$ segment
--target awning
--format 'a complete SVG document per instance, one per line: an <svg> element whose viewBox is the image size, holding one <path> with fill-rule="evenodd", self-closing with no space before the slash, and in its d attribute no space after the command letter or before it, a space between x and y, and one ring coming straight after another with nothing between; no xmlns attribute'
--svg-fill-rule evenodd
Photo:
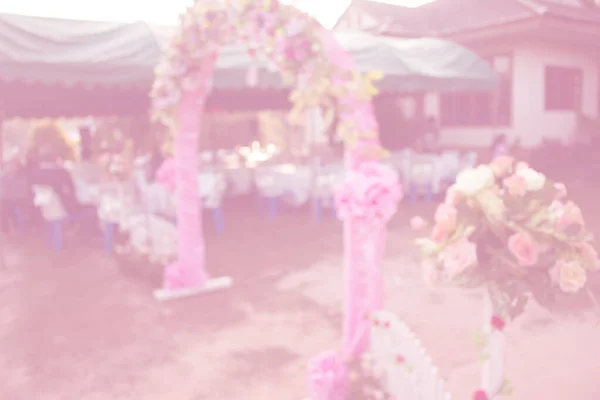
<svg viewBox="0 0 600 400"><path fill-rule="evenodd" d="M148 94L154 78L154 69L174 28L152 26L143 22L123 23L80 21L0 14L0 93L7 115L24 117L94 115L122 115L145 113L149 105ZM412 92L468 90L488 90L494 87L497 77L488 64L472 52L454 43L439 39L393 39L362 33L337 35L341 44L351 52L356 61L356 69L363 72L377 70L384 72L385 78L377 84L383 92ZM215 107L228 107L226 95L244 91L244 96L235 96L236 107L247 105L266 107L281 103L290 88L284 86L278 72L268 69L265 64L251 58L243 46L229 46L221 51L214 78L215 93L209 101ZM249 68L259 68L256 87L250 88L246 82Z"/></svg>

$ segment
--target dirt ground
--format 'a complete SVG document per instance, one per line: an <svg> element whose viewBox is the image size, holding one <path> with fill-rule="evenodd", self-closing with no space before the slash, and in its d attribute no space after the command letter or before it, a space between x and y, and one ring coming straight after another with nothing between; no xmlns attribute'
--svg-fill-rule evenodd
<svg viewBox="0 0 600 400"><path fill-rule="evenodd" d="M228 218L226 234L218 238L207 220L208 265L214 276L231 275L235 284L230 290L162 304L152 299L152 291L159 283L155 277L126 274L96 246L85 246L73 238L63 253L55 255L36 239L15 238L8 243L7 269L0 273L0 400L300 400L306 396L306 362L320 351L338 348L341 335L342 277L342 252L340 223L332 219L316 225L306 212L285 213L270 225L253 210L226 210ZM447 380L454 399L467 400L478 385L480 367L471 337L481 326L482 300L478 291L468 293L454 289L431 292L420 282L408 221L413 214L431 214L432 206L404 203L390 227L388 250L384 268L387 279L388 306L414 329ZM513 400L600 400L600 329L589 311L553 316L532 306L524 316L507 328L507 375L514 389ZM595 212L592 199L584 210L589 214ZM600 216L592 215L596 227L600 230Z"/></svg>

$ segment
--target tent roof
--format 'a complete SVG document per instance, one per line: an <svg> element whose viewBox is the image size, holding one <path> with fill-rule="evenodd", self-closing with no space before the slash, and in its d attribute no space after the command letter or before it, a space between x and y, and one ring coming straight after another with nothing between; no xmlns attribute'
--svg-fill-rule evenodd
<svg viewBox="0 0 600 400"><path fill-rule="evenodd" d="M162 53L154 33L146 23L140 22L125 24L121 23L69 20L9 15L0 15L0 81L34 83L48 85L75 86L80 85L87 88L119 86L123 88L147 88L153 77L153 67Z"/></svg>
<svg viewBox="0 0 600 400"><path fill-rule="evenodd" d="M171 27L154 26L143 22L127 23L101 22L57 19L0 14L0 95L3 94L7 114L18 116L42 116L104 114L127 114L145 112L148 106L148 93L154 78L154 68L175 29ZM378 85L382 91L403 91L489 90L496 84L496 76L487 63L470 51L454 43L441 39L394 39L363 33L337 34L341 44L353 54L358 71L382 70L386 76ZM228 92L247 88L246 74L249 67L253 65L260 67L257 88L281 92L288 90L283 84L278 72L270 70L258 61L252 60L243 46L235 45L222 49L214 76L215 90ZM274 97L261 92L258 96ZM218 105L225 107L225 103L221 100Z"/></svg>

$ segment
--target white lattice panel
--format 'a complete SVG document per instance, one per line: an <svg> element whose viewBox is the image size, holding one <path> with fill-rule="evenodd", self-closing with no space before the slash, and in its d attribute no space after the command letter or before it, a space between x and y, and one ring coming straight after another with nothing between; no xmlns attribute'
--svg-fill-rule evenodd
<svg viewBox="0 0 600 400"><path fill-rule="evenodd" d="M376 367L383 376L383 384L385 388L395 399L408 400L450 400L451 396L446 392L445 385L431 359L418 339L408 326L389 311L381 311L375 315L371 331L371 349Z"/></svg>

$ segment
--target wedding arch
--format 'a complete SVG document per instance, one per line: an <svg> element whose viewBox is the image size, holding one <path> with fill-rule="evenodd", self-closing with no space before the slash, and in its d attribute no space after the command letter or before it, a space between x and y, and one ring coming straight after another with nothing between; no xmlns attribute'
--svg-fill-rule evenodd
<svg viewBox="0 0 600 400"><path fill-rule="evenodd" d="M251 56L260 57L282 72L284 78L296 87L291 96L293 107L290 113L290 121L300 124L307 109L318 107L326 115L338 114L337 134L345 141L346 180L335 197L338 215L344 222L344 237L346 272L346 295L343 352L345 358L358 354L366 347L369 325L364 316L383 306L382 280L377 267L382 257L385 238L385 224L395 212L401 195L396 174L378 162L387 153L379 144L377 124L370 99L377 93L372 81L381 77L376 73L361 74L354 71L351 56L338 44L331 31L325 29L313 19L297 9L274 0L198 0L181 15L180 27L157 70L153 92L153 116L169 126L175 134L175 160L174 177L176 192L179 260L165 268L163 293L194 293L221 285L209 278L205 266L205 250L201 227L201 218L197 188L198 144L203 109L211 88L211 80L220 47L236 41L245 43Z"/></svg>

